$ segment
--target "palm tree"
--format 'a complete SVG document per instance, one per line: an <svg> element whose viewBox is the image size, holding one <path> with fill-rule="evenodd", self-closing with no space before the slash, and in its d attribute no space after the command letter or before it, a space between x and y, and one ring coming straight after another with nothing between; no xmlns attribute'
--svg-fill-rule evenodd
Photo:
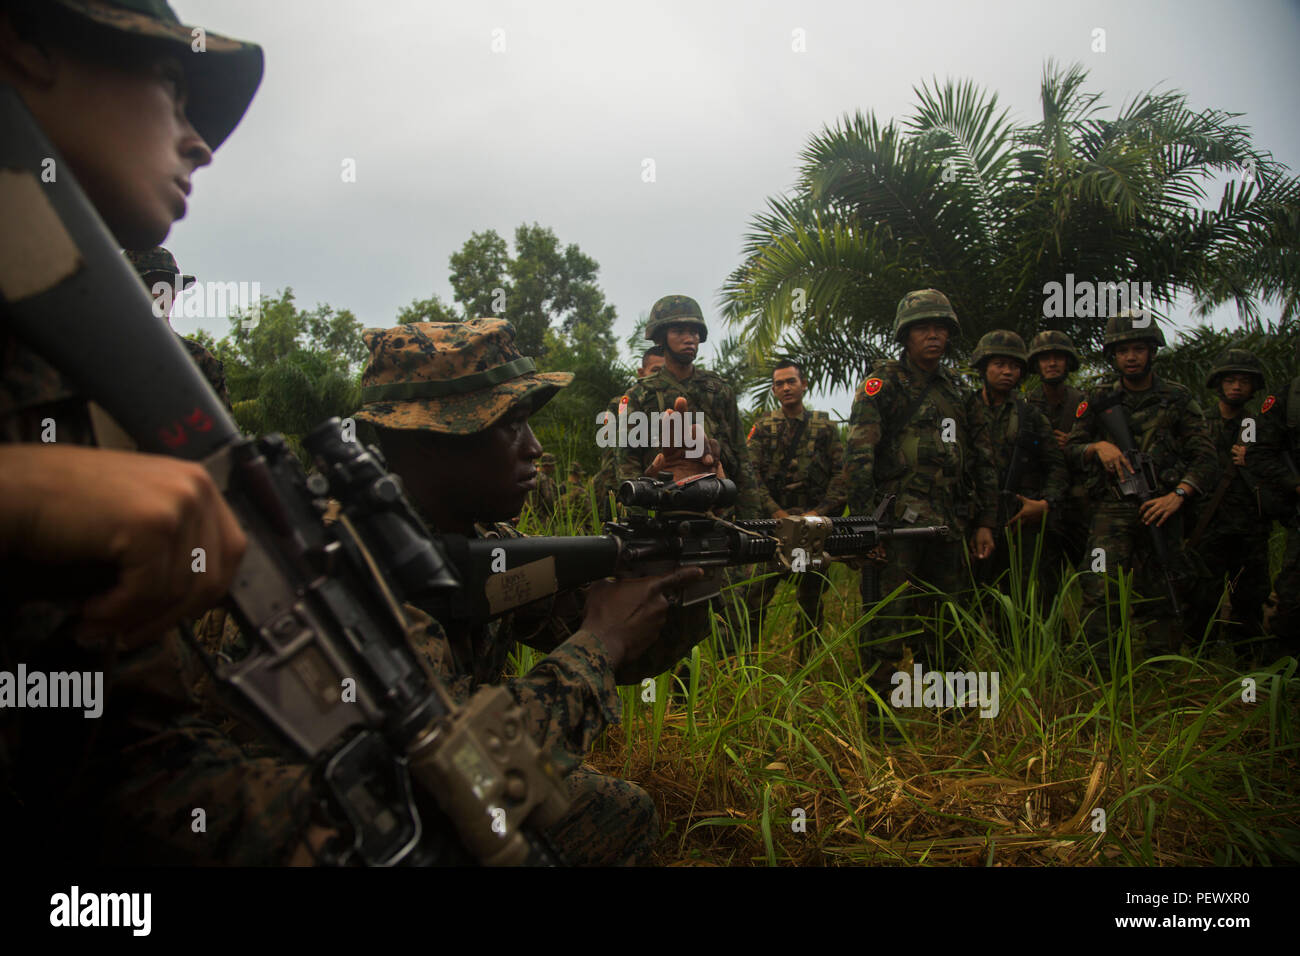
<svg viewBox="0 0 1300 956"><path fill-rule="evenodd" d="M772 198L746 231L744 261L723 286L723 312L742 333L755 362L775 353L799 355L812 382L822 387L853 386L880 356L894 351L890 334L896 303L909 290L933 286L948 294L963 324L965 349L990 328L1012 328L1027 336L1050 326L1070 333L1082 349L1100 346L1105 318L1045 317L1045 286L1071 274L1078 280L1150 283L1151 307L1160 316L1178 294L1191 293L1203 308L1234 299L1256 323L1260 300L1282 297L1286 319L1294 312L1296 227L1300 183L1266 153L1254 149L1235 115L1216 110L1193 112L1179 92L1143 92L1106 119L1100 95L1082 90L1087 73L1077 66L1060 70L1049 60L1041 83L1042 121L1017 127L992 95L965 81L917 88L918 110L900 124L857 113L814 137L804 151L800 178L791 194ZM1225 173L1239 176L1225 185L1216 210L1201 209L1210 179Z"/></svg>

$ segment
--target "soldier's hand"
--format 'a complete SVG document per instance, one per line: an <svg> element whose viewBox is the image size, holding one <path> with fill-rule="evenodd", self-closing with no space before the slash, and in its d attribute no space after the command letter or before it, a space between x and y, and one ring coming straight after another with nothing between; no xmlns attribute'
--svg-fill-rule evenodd
<svg viewBox="0 0 1300 956"><path fill-rule="evenodd" d="M680 396L675 400L673 409L666 411L661 423L662 430L660 444L664 450L655 457L645 474L656 478L659 472L669 471L677 481L703 474L712 474L724 478L720 464L720 443L707 437L702 424L693 425L687 430L670 424L670 416L686 414L687 400ZM688 451L698 451L703 453L695 457L689 456Z"/></svg>
<svg viewBox="0 0 1300 956"><path fill-rule="evenodd" d="M107 592L90 598L83 607L83 620L91 632L132 631L136 637L157 636L177 621L213 606L225 595L246 546L246 538L208 473L200 465L161 456L73 446L14 445L0 450L0 552L37 564L100 564L117 568L118 580ZM193 571L196 547L204 550L205 571Z"/></svg>
<svg viewBox="0 0 1300 956"><path fill-rule="evenodd" d="M990 557L995 549L994 538L992 529L980 525L971 541L971 554L978 559L984 559Z"/></svg>
<svg viewBox="0 0 1300 956"><path fill-rule="evenodd" d="M1183 502L1183 498L1172 492L1161 497L1153 498L1142 504L1140 514L1144 524L1150 525L1154 522L1158 526L1162 526L1169 517L1179 510Z"/></svg>
<svg viewBox="0 0 1300 956"><path fill-rule="evenodd" d="M1038 525L1049 510L1048 502L1044 499L1030 499L1023 495L1017 494L1017 498L1022 506L1006 523L1007 527L1011 527L1017 524L1022 523L1029 525Z"/></svg>
<svg viewBox="0 0 1300 956"><path fill-rule="evenodd" d="M1231 455L1233 463L1240 467L1246 466L1246 445L1238 443L1232 446Z"/></svg>
<svg viewBox="0 0 1300 956"><path fill-rule="evenodd" d="M618 682L622 683L640 675L629 675L621 670L624 664L634 662L643 655L658 637L665 622L670 602L677 603L679 590L704 576L703 568L687 567L656 577L598 581L588 587L582 628L596 635L606 647Z"/></svg>
<svg viewBox="0 0 1300 956"><path fill-rule="evenodd" d="M780 519L789 516L790 513L783 509L779 509L773 513L772 517L776 519Z"/></svg>
<svg viewBox="0 0 1300 956"><path fill-rule="evenodd" d="M1117 446L1107 441L1097 441L1093 446L1094 451L1104 470L1108 473L1123 477L1117 469L1122 468L1131 475L1134 471L1127 458Z"/></svg>
<svg viewBox="0 0 1300 956"><path fill-rule="evenodd" d="M1058 429L1053 429L1054 435L1058 443L1058 447L1064 450L1068 437L1069 433Z"/></svg>

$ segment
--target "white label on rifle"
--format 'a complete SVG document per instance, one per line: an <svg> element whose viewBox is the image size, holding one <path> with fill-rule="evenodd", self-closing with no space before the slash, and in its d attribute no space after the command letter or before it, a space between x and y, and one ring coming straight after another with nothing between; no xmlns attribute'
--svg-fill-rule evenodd
<svg viewBox="0 0 1300 956"><path fill-rule="evenodd" d="M494 616L551 595L557 591L554 556L548 556L512 570L494 574L486 582L484 592L489 604L489 610Z"/></svg>

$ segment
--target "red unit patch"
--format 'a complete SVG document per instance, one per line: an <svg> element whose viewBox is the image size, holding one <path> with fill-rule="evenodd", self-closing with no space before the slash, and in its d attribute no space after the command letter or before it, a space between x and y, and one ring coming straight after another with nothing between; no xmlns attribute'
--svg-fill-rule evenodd
<svg viewBox="0 0 1300 956"><path fill-rule="evenodd" d="M1076 418L1081 418L1087 410L1088 406L1088 402L1084 399L1078 406L1076 410Z"/></svg>
<svg viewBox="0 0 1300 956"><path fill-rule="evenodd" d="M880 391L884 384L882 380L878 378L872 378L865 381L863 385L863 390L867 396L874 397Z"/></svg>
<svg viewBox="0 0 1300 956"><path fill-rule="evenodd" d="M1276 397L1270 394L1264 401L1261 408L1261 413L1267 413L1276 403Z"/></svg>

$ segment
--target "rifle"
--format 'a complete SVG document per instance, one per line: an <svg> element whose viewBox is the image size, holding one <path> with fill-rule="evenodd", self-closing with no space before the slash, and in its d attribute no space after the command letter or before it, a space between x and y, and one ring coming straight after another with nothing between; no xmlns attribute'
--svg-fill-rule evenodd
<svg viewBox="0 0 1300 956"><path fill-rule="evenodd" d="M385 865L478 860L485 863L556 862L557 856L538 832L563 814L568 802L563 788L522 727L522 715L505 688L485 688L461 708L425 670L411 647L403 601L453 592L460 586L441 549L408 503L399 480L345 436L334 418L303 439L319 470L308 478L282 438L245 439L169 329L72 175L12 89L0 85L0 192L6 211L0 245L0 313L6 325L112 414L143 451L203 462L224 494L249 540L229 595L230 607L254 646L242 660L216 667L216 674L296 758L309 763L346 845L331 853L333 861ZM322 520L327 495L342 503L341 518L330 526ZM40 174L51 159L57 178L45 182ZM86 321L90 307L112 321Z"/></svg>
<svg viewBox="0 0 1300 956"><path fill-rule="evenodd" d="M1019 425L1010 460L999 491L998 510L998 528L1004 528L1009 520L1019 511L1021 506L1018 500L1018 492L1026 454L1037 447L1037 443L1027 429L1025 421L1025 411L1026 403L1016 398Z"/></svg>
<svg viewBox="0 0 1300 956"><path fill-rule="evenodd" d="M611 575L637 577L660 574L685 566L703 567L706 576L682 591L681 606L692 606L719 596L724 567L748 564L773 565L784 570L820 571L834 559L867 554L884 540L907 537L946 537L948 526L894 527L887 517L892 511L894 496L888 496L873 515L842 517L803 516L727 521L705 513L732 505L738 493L733 481L705 474L675 482L666 472L656 478L643 477L622 482L618 500L629 508L644 509L604 525L604 535L477 540L453 535L441 536L445 552L464 584L463 588L434 595L433 614L483 622L560 591L576 588Z"/></svg>
<svg viewBox="0 0 1300 956"><path fill-rule="evenodd" d="M1154 459L1149 454L1140 450L1132 435L1126 408L1122 403L1122 396L1117 393L1098 410L1098 419L1103 430L1114 444L1122 451L1132 468L1132 473L1117 475L1117 486L1122 497L1140 505L1159 496ZM1183 613L1178 597L1171 563L1170 548L1165 529L1153 523L1146 526L1150 535L1153 552L1160 567L1166 590L1166 597L1175 616L1181 620Z"/></svg>

